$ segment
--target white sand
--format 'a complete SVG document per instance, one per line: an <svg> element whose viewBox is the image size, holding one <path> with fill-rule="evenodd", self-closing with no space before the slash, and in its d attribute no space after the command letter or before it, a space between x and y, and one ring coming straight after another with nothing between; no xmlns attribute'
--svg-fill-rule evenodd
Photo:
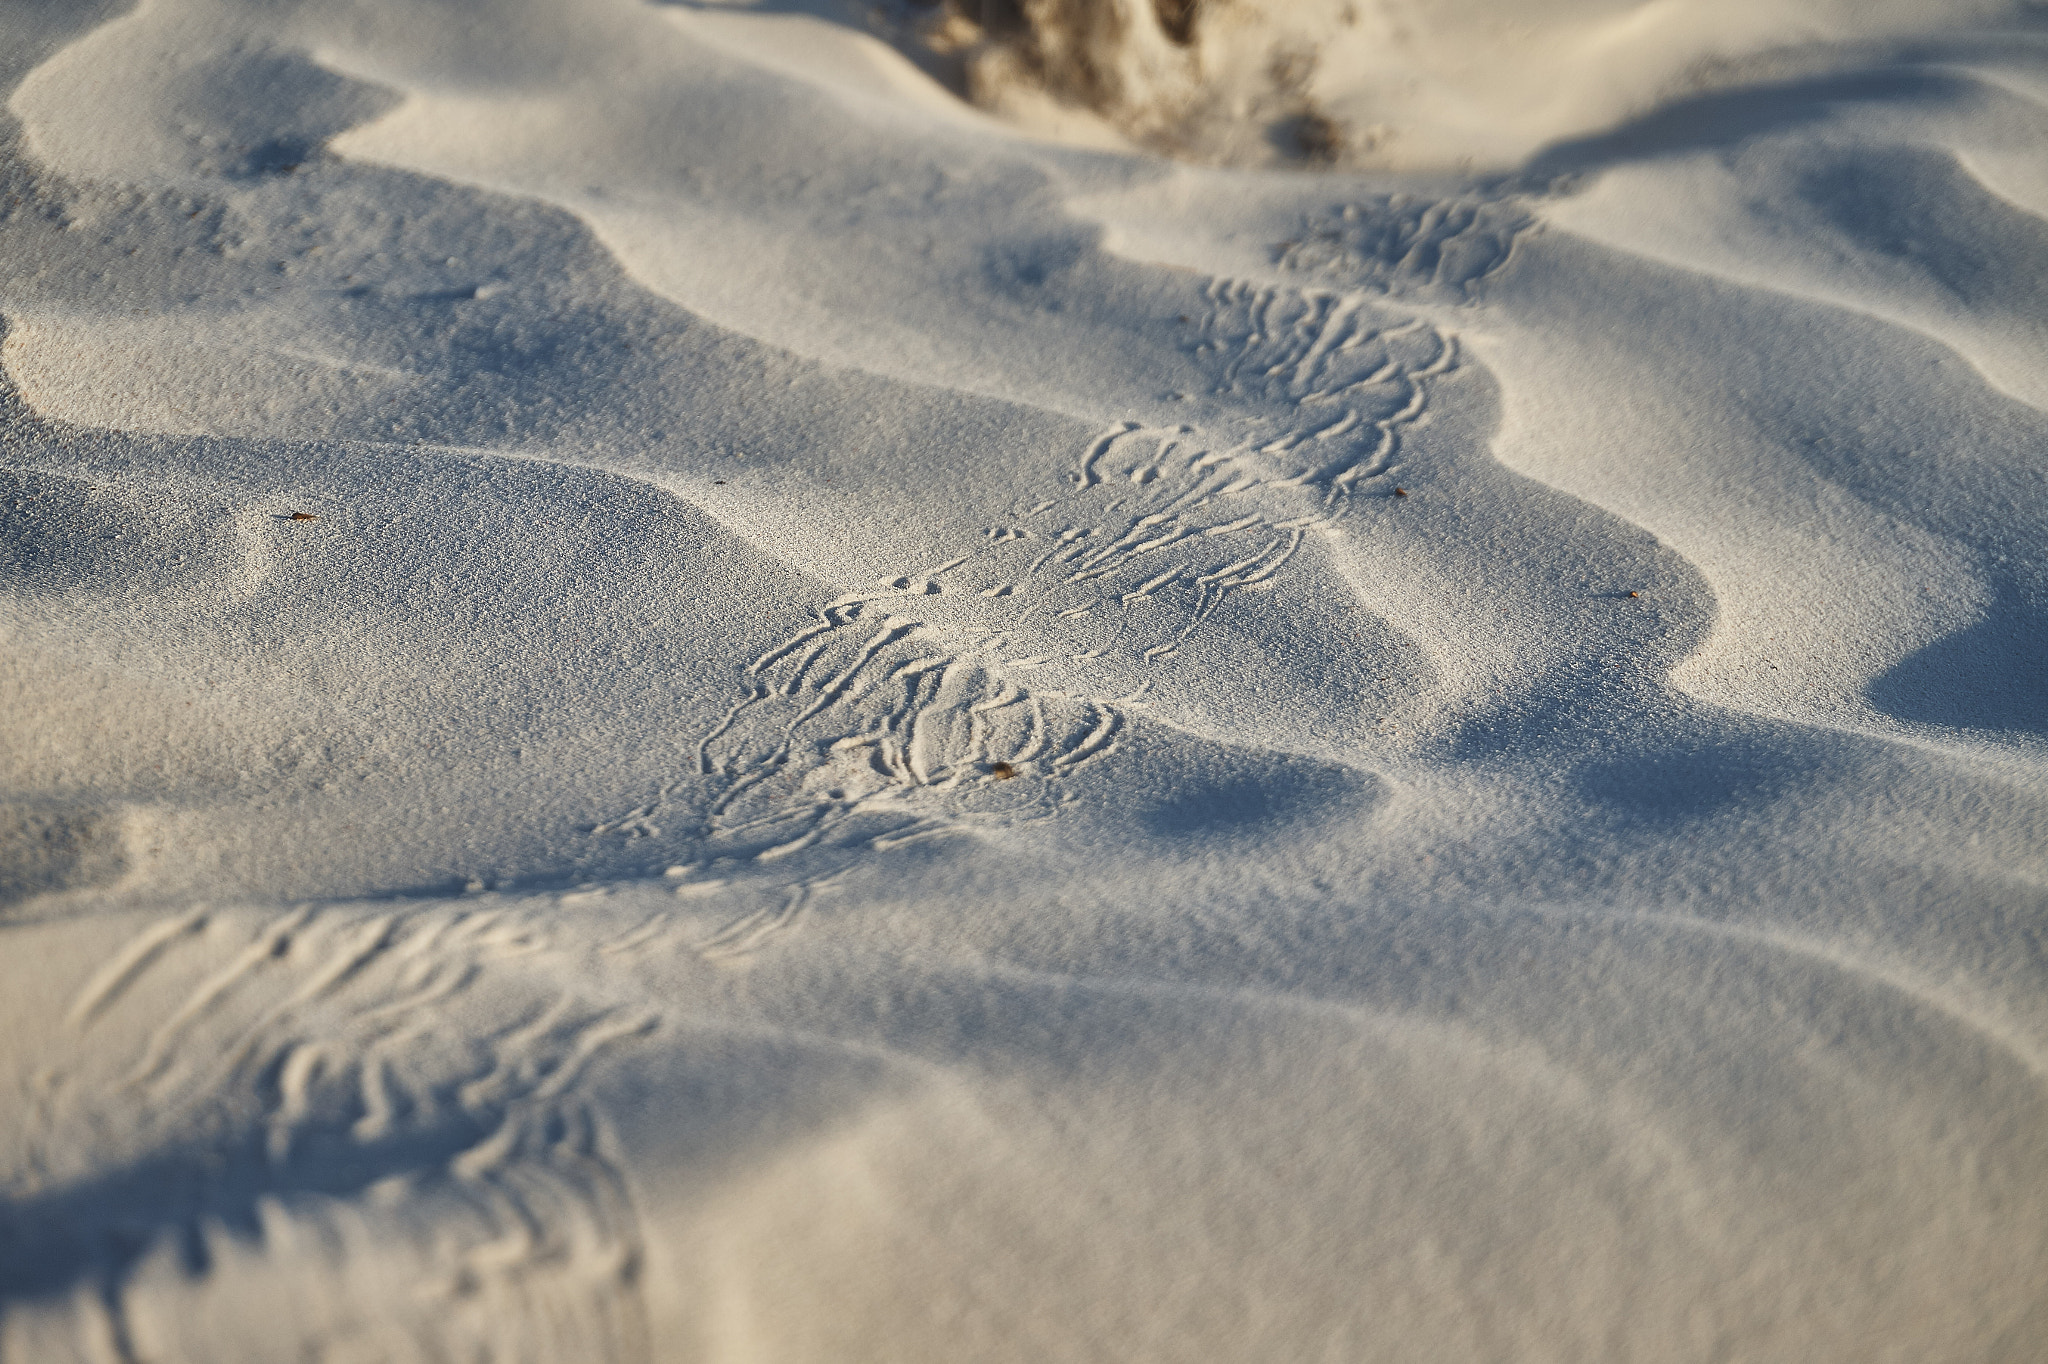
<svg viewBox="0 0 2048 1364"><path fill-rule="evenodd" d="M1137 5L1090 56L1117 92L1087 108L972 25L925 42L913 11L513 0L468 3L13 0L0 10L0 707L0 1361L1879 1361L2038 1361L2048 1347L2048 23L2024 3L1213 2L1183 46ZM968 70L991 113L959 102L925 71Z"/></svg>

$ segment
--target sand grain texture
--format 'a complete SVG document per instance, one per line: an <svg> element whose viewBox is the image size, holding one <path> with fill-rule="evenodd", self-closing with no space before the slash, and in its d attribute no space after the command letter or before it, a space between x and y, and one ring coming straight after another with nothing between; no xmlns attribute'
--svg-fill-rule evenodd
<svg viewBox="0 0 2048 1364"><path fill-rule="evenodd" d="M1897 1361L2038 1359L2048 1326L2048 33L2031 5L1311 4L904 6L153 1L129 8L9 0L0 30L0 1362L54 1361Z"/></svg>

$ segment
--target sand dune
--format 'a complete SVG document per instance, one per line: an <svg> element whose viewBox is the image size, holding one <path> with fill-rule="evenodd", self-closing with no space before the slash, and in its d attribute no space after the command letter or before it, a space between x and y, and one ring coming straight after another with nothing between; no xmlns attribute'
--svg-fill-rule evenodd
<svg viewBox="0 0 2048 1364"><path fill-rule="evenodd" d="M2028 6L1591 4L817 5L31 3L0 11L0 697L0 1022L0 1360L2030 1360L2048 1334L2048 368L2047 33Z"/></svg>

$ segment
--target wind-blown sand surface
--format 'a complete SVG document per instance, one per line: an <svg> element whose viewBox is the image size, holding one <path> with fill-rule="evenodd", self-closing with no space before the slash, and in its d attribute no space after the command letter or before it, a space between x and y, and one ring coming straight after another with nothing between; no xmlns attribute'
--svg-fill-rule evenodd
<svg viewBox="0 0 2048 1364"><path fill-rule="evenodd" d="M550 1L11 0L0 8L0 898L0 1361L2034 1361L2048 1339L2048 19L2023 3L1447 2L968 5L956 11Z"/></svg>

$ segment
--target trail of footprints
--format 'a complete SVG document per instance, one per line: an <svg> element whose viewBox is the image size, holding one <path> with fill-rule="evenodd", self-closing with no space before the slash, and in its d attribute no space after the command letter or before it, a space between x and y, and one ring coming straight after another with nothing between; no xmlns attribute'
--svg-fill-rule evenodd
<svg viewBox="0 0 2048 1364"><path fill-rule="evenodd" d="M158 922L103 966L71 1006L76 1074L47 1073L29 1125L30 1164L45 1187L62 1188L86 1130L123 1130L138 1162L183 1149L207 1168L196 1201L171 1178L146 1197L155 1239L134 1244L132 1199L105 1228L18 1190L0 1244L72 1247L82 1329L139 1359L151 1294L197 1292L223 1270L276 1275L281 1301L377 1304L378 1320L322 1321L313 1338L357 1343L365 1357L632 1361L650 1356L640 1288L644 1236L629 1184L582 1083L595 1065L661 1031L654 1013L560 992L552 916L484 905L387 915L301 909L258 925L199 912ZM867 850L1056 814L1065 778L1115 754L1131 712L1229 598L1280 582L1307 542L1397 464L1404 433L1428 415L1432 382L1458 365L1454 339L1418 320L1392 324L1358 292L1277 289L1217 280L1192 341L1239 414L1222 430L1116 424L1078 450L1064 485L1011 513L949 558L824 605L804 627L751 662L729 712L697 742L697 771L598 831L620 837L659 834L685 783L710 790L702 860L685 870L675 903L596 947L606 961L687 949L714 963L741 960L789 934ZM136 1015L153 1020L138 1051L125 1057L109 1039L136 1035ZM246 1203L257 1231L227 1229L219 1209ZM369 1276L406 1271L417 1260L403 1294ZM194 943L241 933L224 956ZM1414 232L1395 223L1394 244L1412 253ZM1425 241L1435 279L1446 247Z"/></svg>
<svg viewBox="0 0 2048 1364"><path fill-rule="evenodd" d="M1306 220L1297 238L1279 247L1279 263L1290 271L1324 276L1349 289L1397 297L1424 297L1453 303L1468 300L1509 262L1519 241L1538 226L1535 218L1513 199L1438 198L1397 192L1340 206Z"/></svg>
<svg viewBox="0 0 2048 1364"><path fill-rule="evenodd" d="M660 1020L643 1009L563 995L552 971L521 972L519 959L560 952L545 921L496 908L439 907L403 915L300 909L253 926L246 916L191 914L154 924L85 985L67 1020L80 1044L75 1074L52 1076L34 1137L46 1183L62 1188L81 1137L115 1124L132 1144L174 1152L145 1190L78 1210L18 1201L9 1215L16 1244L73 1247L71 1273L100 1285L89 1297L118 1356L177 1358L176 1321L162 1312L221 1273L270 1283L299 1309L274 1315L279 1354L292 1357L325 1335L374 1337L374 1358L639 1361L649 1357L640 1293L642 1223L599 1114L577 1091L593 1064L654 1034ZM409 1286L397 1295L350 1276L391 1274L394 1264ZM140 1054L122 1053L140 1031Z"/></svg>
<svg viewBox="0 0 2048 1364"><path fill-rule="evenodd" d="M1330 527L1362 491L1395 468L1404 432L1427 417L1432 383L1459 364L1455 339L1421 320L1393 321L1363 293L1278 289L1222 279L1211 283L1191 343L1239 414L1224 431L1118 423L1078 450L1064 486L1010 514L951 557L825 604L808 624L746 667L742 695L699 743L697 781L713 785L706 845L711 859L770 861L806 852L805 867L849 865L859 850L1053 815L1067 797L1060 780L1115 753L1130 713L1232 595L1272 588L1314 535ZM801 907L750 913L701 948L741 956L800 918ZM658 832L679 783L599 831L626 836Z"/></svg>

